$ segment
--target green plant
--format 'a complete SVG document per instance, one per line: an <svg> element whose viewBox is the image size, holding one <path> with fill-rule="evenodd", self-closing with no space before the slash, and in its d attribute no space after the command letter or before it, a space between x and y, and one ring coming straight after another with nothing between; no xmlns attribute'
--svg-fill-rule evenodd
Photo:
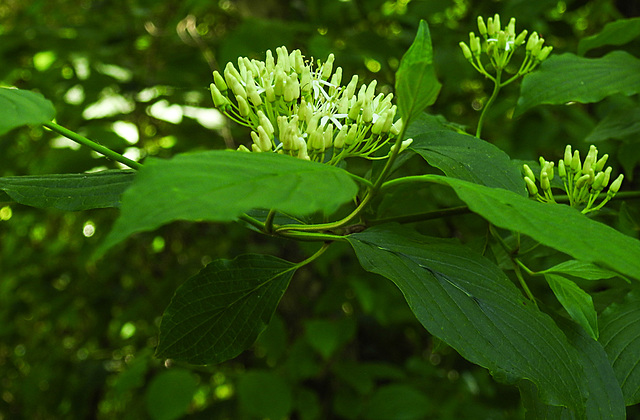
<svg viewBox="0 0 640 420"><path fill-rule="evenodd" d="M0 119L3 132L24 124L40 124L135 169L84 174L0 178L3 199L34 206L74 210L120 206L121 215L99 252L103 253L136 232L148 231L175 220L227 222L238 221L264 235L318 243L317 251L298 264L268 255L246 254L231 260L215 260L181 286L163 315L157 356L197 364L217 363L235 357L252 345L269 321L297 269L319 258L336 241L350 244L363 268L395 282L423 327L472 362L488 369L496 379L519 387L526 408L542 418L566 415L590 419L596 412L612 418L623 418L625 406L639 403L640 375L637 371L638 293L640 242L582 214L603 207L592 207L606 182L595 183L604 166L592 152L587 159L595 174L572 164L572 179L567 171L566 197L552 197L553 166L542 159L539 180L546 204L527 198L527 191L536 196L533 163L523 168L494 145L479 139L485 112L481 115L475 137L450 128L450 124L422 112L436 100L440 88L433 65L431 40L428 25L422 21L415 41L404 56L396 76L397 112L402 120L393 121L396 111L389 95L375 96L375 82L355 93L357 81L341 88L341 71L333 73L332 58L314 68L296 51L277 50L278 62L240 60L238 70L228 66L224 76L214 72L213 102L232 118L252 128L252 152L212 151L179 155L169 160L149 159L142 166L52 122L54 108L41 97L28 91L0 89L4 108L17 110ZM523 63L512 78L501 83L501 75L521 38L515 36L515 23L502 32L497 15L482 32L495 76L491 76L478 57L482 50L476 37L463 52L479 71L494 82L494 91L484 110L494 101L501 87L526 73L516 114L540 104L563 104L569 101L594 102L617 93L638 94L637 58L618 50L596 60L568 54L548 58L538 72L529 72L551 52L534 36ZM435 219L472 211L488 223L482 246L423 234L400 223ZM597 314L592 295L578 286L578 282L607 280L622 299L604 301L606 308ZM409 210L397 207L391 217L385 214L383 202L402 202L417 190L425 190L433 199ZM536 298L527 285L542 276L568 315L547 300ZM418 154L431 166L430 173L405 173L408 154ZM444 186L455 206L440 206L435 199L438 186ZM540 249L552 254L559 263L537 269ZM349 158L370 158L374 162L365 170L349 167ZM638 199L637 191L621 191L616 199ZM615 82L602 86L599 80L603 74ZM616 194L621 184L615 181L608 190ZM509 276L518 281L527 298L517 289ZM573 209L588 199L582 212ZM600 197L609 202L613 193ZM572 206L555 203L568 200Z"/></svg>

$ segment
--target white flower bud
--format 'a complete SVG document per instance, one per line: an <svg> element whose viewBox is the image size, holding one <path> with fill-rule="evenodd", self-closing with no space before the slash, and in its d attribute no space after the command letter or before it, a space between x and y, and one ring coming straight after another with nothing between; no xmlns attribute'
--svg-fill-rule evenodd
<svg viewBox="0 0 640 420"><path fill-rule="evenodd" d="M572 159L571 164L571 168L573 172L577 173L581 171L581 162L579 152L578 150L575 150Z"/></svg>
<svg viewBox="0 0 640 420"><path fill-rule="evenodd" d="M552 46L547 46L543 48L542 48L538 54L537 56L537 60L541 62L544 61L548 57L551 52L553 48Z"/></svg>
<svg viewBox="0 0 640 420"><path fill-rule="evenodd" d="M257 89L255 84L252 79L246 86L247 96L254 106L257 107L261 105L263 103L261 98L257 91Z"/></svg>
<svg viewBox="0 0 640 420"><path fill-rule="evenodd" d="M516 19L512 17L509 22L507 26L506 31L508 36L511 40L515 39L515 29Z"/></svg>
<svg viewBox="0 0 640 420"><path fill-rule="evenodd" d="M333 128L334 128L332 124L329 124L325 129L323 134L324 144L324 148L326 149L331 147L333 143Z"/></svg>
<svg viewBox="0 0 640 420"><path fill-rule="evenodd" d="M362 108L362 112L363 120L365 123L369 123L372 121L373 117L373 110L371 100L367 99L364 103Z"/></svg>
<svg viewBox="0 0 640 420"><path fill-rule="evenodd" d="M392 124L392 126L390 130L390 133L396 136L400 133L403 127L403 123L401 118L396 121L396 122Z"/></svg>
<svg viewBox="0 0 640 420"><path fill-rule="evenodd" d="M530 196L534 196L538 194L538 189L534 181L527 177L524 178L526 186Z"/></svg>
<svg viewBox="0 0 640 420"><path fill-rule="evenodd" d="M561 159L560 161L559 159L558 170L559 175L562 179L566 178L566 168L564 162L565 161Z"/></svg>
<svg viewBox="0 0 640 420"><path fill-rule="evenodd" d="M594 169L596 171L602 171L606 163L608 158L608 154L604 154L596 163Z"/></svg>
<svg viewBox="0 0 640 420"><path fill-rule="evenodd" d="M265 95L268 102L272 103L276 101L276 97L274 89L274 86L269 83L265 87Z"/></svg>
<svg viewBox="0 0 640 420"><path fill-rule="evenodd" d="M353 123L350 127L346 137L345 142L346 145L350 145L354 143L357 139L358 129L358 125Z"/></svg>
<svg viewBox="0 0 640 420"><path fill-rule="evenodd" d="M322 66L321 77L323 80L328 80L332 72L334 60L335 58L333 53L330 53L327 59L323 64Z"/></svg>
<svg viewBox="0 0 640 420"><path fill-rule="evenodd" d="M609 188L608 193L612 193L614 195L618 192L621 186L621 184L624 178L624 174L620 174L612 183L610 187Z"/></svg>
<svg viewBox="0 0 640 420"><path fill-rule="evenodd" d="M347 86L345 90L344 96L348 98L351 98L355 94L356 86L357 88L358 76L354 75Z"/></svg>
<svg viewBox="0 0 640 420"><path fill-rule="evenodd" d="M246 99L241 96L237 95L236 100L238 104L238 111L241 117L246 117L249 115L250 111L249 106L246 100Z"/></svg>
<svg viewBox="0 0 640 420"><path fill-rule="evenodd" d="M296 73L292 73L285 81L284 92L284 98L285 102L290 102L294 101L300 97L300 87L298 79Z"/></svg>
<svg viewBox="0 0 640 420"><path fill-rule="evenodd" d="M285 46L281 46L281 47L276 48L277 60L277 68L278 66L283 72L287 72L291 69L291 65L289 61L289 54Z"/></svg>
<svg viewBox="0 0 640 420"><path fill-rule="evenodd" d="M514 47L516 47L522 45L525 41L528 32L525 28L515 39L514 42Z"/></svg>
<svg viewBox="0 0 640 420"><path fill-rule="evenodd" d="M266 116L262 110L258 110L257 115L259 120L260 126L264 127L265 130L269 136L269 138L273 138L274 132L274 128L271 122Z"/></svg>
<svg viewBox="0 0 640 420"><path fill-rule="evenodd" d="M359 115L363 105L361 100L358 100L351 108L348 113L348 118L351 120L355 120L357 119Z"/></svg>
<svg viewBox="0 0 640 420"><path fill-rule="evenodd" d="M572 150L571 145L567 145L564 152L564 162L565 166L570 167L571 167L572 159Z"/></svg>
<svg viewBox="0 0 640 420"><path fill-rule="evenodd" d="M266 52L265 65L266 71L267 73L271 73L274 71L275 67L275 63L273 55L271 50L267 50Z"/></svg>
<svg viewBox="0 0 640 420"><path fill-rule="evenodd" d="M258 126L257 131L258 129L259 139L259 145L261 149L265 152L273 150L272 149L272 144L271 140L268 135L263 126Z"/></svg>
<svg viewBox="0 0 640 420"><path fill-rule="evenodd" d="M223 92L227 90L228 88L223 78L218 71L213 71L213 76L214 82L219 91Z"/></svg>
<svg viewBox="0 0 640 420"><path fill-rule="evenodd" d="M336 136L335 140L334 141L334 148L339 149L343 148L347 135L349 127L347 125L343 125Z"/></svg>
<svg viewBox="0 0 640 420"><path fill-rule="evenodd" d="M477 21L479 31L480 35L486 38L487 34L487 28L482 17L483 16L478 16Z"/></svg>
<svg viewBox="0 0 640 420"><path fill-rule="evenodd" d="M369 101L372 101L375 95L375 91L377 84L377 80L373 79L371 82L368 86L365 93L366 97Z"/></svg>
<svg viewBox="0 0 640 420"><path fill-rule="evenodd" d="M459 45L461 47L464 57L469 61L473 60L473 56L471 51L469 47L463 42L460 42Z"/></svg>
<svg viewBox="0 0 640 420"><path fill-rule="evenodd" d="M535 176L533 172L530 167L526 164L524 164L523 167L525 178L528 178L532 180L533 181L535 181Z"/></svg>
<svg viewBox="0 0 640 420"><path fill-rule="evenodd" d="M284 93L284 89L286 77L284 70L279 66L276 67L275 78L274 93L278 96L282 96Z"/></svg>
<svg viewBox="0 0 640 420"><path fill-rule="evenodd" d="M229 103L228 99L227 98L223 96L214 83L211 83L210 86L212 97L214 104L215 107L221 109Z"/></svg>

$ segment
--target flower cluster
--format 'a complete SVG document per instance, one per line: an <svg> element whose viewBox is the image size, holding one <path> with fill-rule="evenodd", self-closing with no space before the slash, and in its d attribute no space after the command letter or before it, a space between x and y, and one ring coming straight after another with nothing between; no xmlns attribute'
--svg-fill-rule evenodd
<svg viewBox="0 0 640 420"><path fill-rule="evenodd" d="M488 18L486 23L480 15L477 20L480 36L484 39L484 43L471 31L469 35L470 39L469 45L463 42L459 44L465 57L478 72L492 79L493 77L486 70L482 62L481 52L485 51L493 67L498 73L506 68L515 50L526 42L526 55L520 67L513 78L514 79L532 71L535 67L547 58L552 50L552 46L544 46L544 40L535 31L527 38L528 31L524 30L517 35L515 31L516 18L511 18L505 29L501 28L500 16L496 14L493 18Z"/></svg>
<svg viewBox="0 0 640 420"><path fill-rule="evenodd" d="M277 152L304 159L334 164L347 157L356 156L374 159L374 153L390 140L397 137L403 127L400 119L394 121L397 108L392 102L393 95L375 94L376 81L358 87L358 77L354 75L346 86L342 86L342 70L339 66L333 71L334 55L330 54L325 62L306 61L298 49L289 53L285 47L278 47L274 58L272 51L267 51L265 61L251 60L245 57L239 57L237 70L232 63L227 63L222 76L218 71L213 72L214 83L210 86L214 105L231 119L250 128L253 142L250 149L241 145L239 150L259 152ZM401 148L406 148L411 141L404 141Z"/></svg>
<svg viewBox="0 0 640 420"><path fill-rule="evenodd" d="M599 195L609 184L612 170L610 166L604 169L608 156L604 155L598 159L598 150L592 144L583 164L578 150L572 151L571 146L567 144L563 159L558 161L557 172L563 183L571 207L582 208L582 213L598 210L614 197L619 190L624 176L620 175L611 183L605 197L597 206L593 207ZM534 173L528 165L523 165L525 183L530 195L543 202L556 202L551 191L555 164L540 157L540 185L541 195L536 184L536 179Z"/></svg>

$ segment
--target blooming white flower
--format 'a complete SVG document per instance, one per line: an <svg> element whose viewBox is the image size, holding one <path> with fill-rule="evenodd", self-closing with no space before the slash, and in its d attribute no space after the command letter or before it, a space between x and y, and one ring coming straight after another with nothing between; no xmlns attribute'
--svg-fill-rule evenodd
<svg viewBox="0 0 640 420"><path fill-rule="evenodd" d="M335 164L343 158L356 156L375 159L374 153L399 134L402 123L401 119L395 120L397 108L392 102L393 95L375 94L377 84L375 80L358 88L358 77L354 75L346 86L342 85L342 68L334 68L334 55L330 54L326 61L314 63L304 58L298 49L289 53L285 47L278 47L275 55L269 50L264 61L253 60L243 57L238 58L237 68L231 63L227 64L222 75L216 70L213 74L214 82L210 86L214 105L233 120L252 129L252 151L272 151L311 160ZM250 151L247 147L241 146L239 150Z"/></svg>

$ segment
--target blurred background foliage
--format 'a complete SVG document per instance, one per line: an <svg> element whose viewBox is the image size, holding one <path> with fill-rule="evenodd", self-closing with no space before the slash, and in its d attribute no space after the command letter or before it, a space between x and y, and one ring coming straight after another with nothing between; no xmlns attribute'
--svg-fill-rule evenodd
<svg viewBox="0 0 640 420"><path fill-rule="evenodd" d="M173 223L154 232L137 235L96 263L89 258L117 216L115 209L63 214L0 202L0 419L329 419L523 419L517 389L496 383L485 370L469 363L423 331L392 284L361 270L349 250L338 244L313 265L298 271L271 324L251 351L219 366L193 367L153 358L160 317L177 286L212 260L250 252L268 253L299 262L314 250L291 242L264 238L235 225ZM517 17L517 28L539 31L556 52L576 52L578 39L599 32L608 21L640 15L638 1L589 0L295 0L3 0L0 4L0 83L40 92L56 104L57 122L135 159L238 145L248 140L247 131L227 123L212 106L208 90L212 71L241 56L263 59L265 50L283 45L322 60L332 51L347 78L357 73L363 82L376 78L382 91L391 91L399 61L413 39L420 17L430 24L442 93L430 112L467 127L474 127L490 88L465 61L457 45L474 29L476 15ZM519 87L511 85L493 108L484 135L515 158L534 160L541 154L557 160L568 142L586 152L585 138L609 109L637 98L616 97L590 106L536 108L517 120L511 118ZM41 128L17 129L0 139L0 176L77 172L118 166ZM472 215L423 225L426 232L469 239L465 231L486 228ZM614 139L597 144L602 153L624 154L623 170L631 183L640 152ZM628 233L637 235L637 225L619 223ZM452 198L437 189L428 191L445 201ZM637 41L626 49L639 52Z"/></svg>

